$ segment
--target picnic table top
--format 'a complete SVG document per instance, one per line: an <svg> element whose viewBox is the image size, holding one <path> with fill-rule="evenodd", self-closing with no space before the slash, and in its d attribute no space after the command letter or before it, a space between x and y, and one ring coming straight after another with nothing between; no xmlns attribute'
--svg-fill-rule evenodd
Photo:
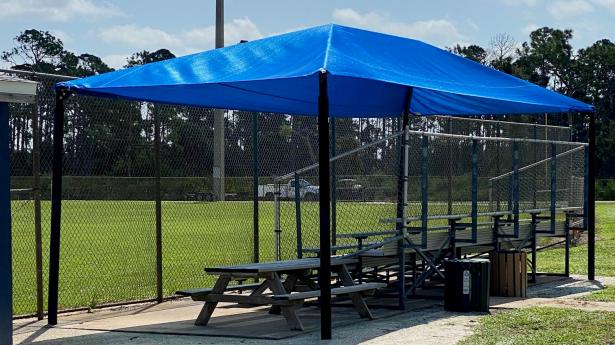
<svg viewBox="0 0 615 345"><path fill-rule="evenodd" d="M210 274L233 273L259 273L280 272L320 268L320 258L306 258L304 259L299 259L247 264L229 266L209 267L205 268L205 271ZM331 265L336 266L355 263L359 260L352 257L342 257L338 256L331 258Z"/></svg>

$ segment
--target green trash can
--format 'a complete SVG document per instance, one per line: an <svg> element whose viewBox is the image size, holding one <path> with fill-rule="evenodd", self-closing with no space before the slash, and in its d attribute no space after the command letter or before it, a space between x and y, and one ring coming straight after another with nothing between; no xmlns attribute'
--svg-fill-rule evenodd
<svg viewBox="0 0 615 345"><path fill-rule="evenodd" d="M444 261L445 277L445 289L444 304L445 310L463 312L472 311L489 312L490 290L490 261L487 259L454 259Z"/></svg>

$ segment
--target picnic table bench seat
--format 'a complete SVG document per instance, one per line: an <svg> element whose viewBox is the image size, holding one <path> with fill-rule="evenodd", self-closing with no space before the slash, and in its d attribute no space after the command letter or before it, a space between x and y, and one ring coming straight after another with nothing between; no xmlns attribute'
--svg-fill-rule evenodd
<svg viewBox="0 0 615 345"><path fill-rule="evenodd" d="M342 295L360 292L364 294L369 294L373 293L377 289L386 287L388 285L385 283L379 283L374 282L370 283L364 283L348 286L343 286L331 289L331 295ZM311 298L320 297L320 290L309 290L311 291L300 292L285 294L277 295L273 295L272 298L278 300L286 300L290 301L303 300Z"/></svg>
<svg viewBox="0 0 615 345"><path fill-rule="evenodd" d="M179 290L174 294L181 296L190 297L196 301L202 300L206 296L213 292L213 288L199 288L197 289ZM262 284L259 283L252 284L243 284L228 286L225 289L225 291L238 291L242 292L244 290L253 290L257 288Z"/></svg>

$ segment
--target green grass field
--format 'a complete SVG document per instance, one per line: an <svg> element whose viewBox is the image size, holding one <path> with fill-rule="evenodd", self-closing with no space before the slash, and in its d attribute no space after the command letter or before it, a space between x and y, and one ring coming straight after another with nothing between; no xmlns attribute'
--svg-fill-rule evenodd
<svg viewBox="0 0 615 345"><path fill-rule="evenodd" d="M64 201L63 210L60 285L60 308L87 307L119 301L154 298L156 289L155 228L154 205L151 201ZM179 289L210 286L214 281L203 273L203 266L244 263L253 261L252 202L163 202L163 283L165 295L170 295ZM33 314L36 304L33 205L31 201L13 201L14 314ZM338 232L353 232L369 230L389 230L393 225L380 223L380 219L394 216L396 205L388 203L363 203L339 202L338 209ZM597 246L597 275L615 275L615 204L599 204L597 208L600 241ZM259 254L261 262L274 259L273 216L273 202L260 202L260 247ZM282 258L296 258L296 237L294 203L282 202ZM318 203L304 202L301 209L303 222L302 227L304 246L318 246ZM539 270L561 271L563 267L563 249L554 249L539 254ZM48 257L49 202L42 202L42 212L45 289ZM586 245L571 249L571 267L573 273L583 274L586 269Z"/></svg>
<svg viewBox="0 0 615 345"><path fill-rule="evenodd" d="M60 308L87 307L119 301L153 298L156 294L155 210L152 201L64 201L63 205L60 286ZM165 295L171 295L179 289L206 287L213 284L213 279L204 274L203 267L216 265L252 262L254 244L252 202L163 202L162 209L163 239L163 285ZM14 201L12 206L14 289L14 311L16 315L34 313L36 306L36 282L33 207L32 201ZM394 216L395 205L386 203L361 204L355 203L338 203L338 228L353 232L368 229L388 229L392 225L379 223L381 218ZM261 202L259 219L260 261L274 260L273 202ZM296 258L296 235L294 206L293 202L282 202L282 258ZM305 201L302 205L302 232L305 246L316 246L318 242L318 203ZM46 290L47 276L50 202L42 202L43 247L45 280L44 286Z"/></svg>
<svg viewBox="0 0 615 345"><path fill-rule="evenodd" d="M578 299L586 301L609 302L615 302L615 285L611 285L613 286L607 286L602 290L583 296Z"/></svg>
<svg viewBox="0 0 615 345"><path fill-rule="evenodd" d="M597 238L596 247L596 274L604 276L615 276L615 203L598 203L596 207ZM564 248L555 248L548 250L539 252L537 262L539 271L544 272L562 272L564 268ZM570 257L570 269L572 274L587 274L587 245L580 245L571 248Z"/></svg>
<svg viewBox="0 0 615 345"><path fill-rule="evenodd" d="M531 344L540 345L563 344L596 345L611 344L615 342L615 312L592 312L570 309L538 307L533 307L498 313L481 319L479 324L472 335L466 338L458 344L463 345L512 344Z"/></svg>

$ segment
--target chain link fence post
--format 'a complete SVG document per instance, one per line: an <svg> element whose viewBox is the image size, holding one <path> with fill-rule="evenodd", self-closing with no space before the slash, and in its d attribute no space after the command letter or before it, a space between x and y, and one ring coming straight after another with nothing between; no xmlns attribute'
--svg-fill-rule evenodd
<svg viewBox="0 0 615 345"><path fill-rule="evenodd" d="M41 217L41 184L40 179L41 175L40 170L41 157L40 152L40 135L38 109L37 103L33 107L31 124L32 130L32 166L33 186L32 184L34 203L34 219L35 241L36 280L36 314L38 320L42 320L44 316L43 265Z"/></svg>
<svg viewBox="0 0 615 345"><path fill-rule="evenodd" d="M258 126L258 113L254 112L252 115L252 147L253 151L252 153L253 197L253 261L257 264L260 260L259 253L260 249L259 224L259 202L258 187L259 183L258 138L259 129Z"/></svg>
<svg viewBox="0 0 615 345"><path fill-rule="evenodd" d="M161 128L161 122L160 115L155 105L153 109L154 129L154 159L155 189L154 193L155 201L155 213L156 251L156 298L159 303L163 301L163 277L162 234L162 212L161 189L161 168L160 164Z"/></svg>

